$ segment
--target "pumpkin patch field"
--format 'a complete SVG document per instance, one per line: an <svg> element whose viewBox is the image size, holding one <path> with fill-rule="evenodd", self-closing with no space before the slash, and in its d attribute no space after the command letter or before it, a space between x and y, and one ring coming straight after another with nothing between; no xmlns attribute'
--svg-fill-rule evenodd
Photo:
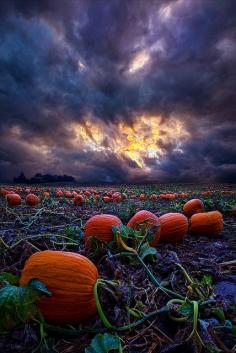
<svg viewBox="0 0 236 353"><path fill-rule="evenodd" d="M71 185L11 185L5 184L0 186L0 352L18 352L99 353L116 352L133 353L236 352L236 187L229 184L166 184L89 186Z"/></svg>

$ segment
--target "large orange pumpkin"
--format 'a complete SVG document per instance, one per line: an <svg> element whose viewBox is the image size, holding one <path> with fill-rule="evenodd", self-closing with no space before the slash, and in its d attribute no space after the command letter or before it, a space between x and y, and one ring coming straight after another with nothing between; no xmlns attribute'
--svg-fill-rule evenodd
<svg viewBox="0 0 236 353"><path fill-rule="evenodd" d="M141 227L147 228L151 228L151 226L156 225L154 226L159 226L155 231L153 241L149 244L152 246L156 246L158 243L160 239L160 223L158 217L154 214L148 211L144 210L140 210L130 219L127 225L127 226L136 230L140 230L143 228Z"/></svg>
<svg viewBox="0 0 236 353"><path fill-rule="evenodd" d="M98 276L98 272L96 266L87 258L79 254L70 252L56 251L47 250L34 253L26 262L24 268L21 274L20 281L21 285L26 284L31 278L36 278L42 281L52 293L51 297L45 297L40 300L38 304L44 318L50 322L57 324L70 324L77 323L90 317L96 313L96 306L93 292L93 288Z"/></svg>
<svg viewBox="0 0 236 353"><path fill-rule="evenodd" d="M188 217L190 217L194 214L197 213L204 212L204 206L203 202L199 199L192 199L190 200L184 204L183 209L184 214Z"/></svg>
<svg viewBox="0 0 236 353"><path fill-rule="evenodd" d="M84 239L86 244L89 245L88 239L91 235L92 236L101 241L108 242L112 241L113 239L113 235L112 226L116 226L119 227L122 223L120 219L117 217L113 215L105 214L99 214L101 215L96 215L92 217L85 223L84 232Z"/></svg>
<svg viewBox="0 0 236 353"><path fill-rule="evenodd" d="M183 238L186 234L188 230L188 219L183 214L179 213L168 213L163 215L159 218L159 219L161 226L161 233L160 240L166 242L177 242L183 239Z"/></svg>
<svg viewBox="0 0 236 353"><path fill-rule="evenodd" d="M198 213L193 215L190 220L190 225L189 229L191 233L195 234L212 235L220 235L223 229L223 218L222 214L218 211L210 211L212 212Z"/></svg>
<svg viewBox="0 0 236 353"><path fill-rule="evenodd" d="M7 202L9 206L13 206L20 205L21 203L21 196L18 194L14 194L14 193L12 194L7 194L6 196Z"/></svg>

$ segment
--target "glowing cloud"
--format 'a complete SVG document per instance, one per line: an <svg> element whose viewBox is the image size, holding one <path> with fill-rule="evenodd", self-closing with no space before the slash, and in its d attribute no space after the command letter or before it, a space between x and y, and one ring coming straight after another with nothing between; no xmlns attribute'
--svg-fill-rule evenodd
<svg viewBox="0 0 236 353"><path fill-rule="evenodd" d="M136 54L133 59L129 66L128 72L131 74L132 74L140 70L149 63L150 59L150 55L147 51L143 50L142 51Z"/></svg>
<svg viewBox="0 0 236 353"><path fill-rule="evenodd" d="M78 70L80 71L84 71L86 68L85 64L80 60L78 60Z"/></svg>
<svg viewBox="0 0 236 353"><path fill-rule="evenodd" d="M162 157L167 154L167 147L179 152L182 153L181 146L183 141L186 141L189 135L184 126L180 121L175 118L172 118L163 123L161 117L149 116L141 116L134 122L132 126L121 123L117 126L113 125L108 126L99 121L93 121L87 117L84 124L73 124L72 129L75 135L74 145L80 145L84 151L88 151L111 152L120 158L127 158L135 162L138 167L144 169L148 169L146 162L147 159L155 159L156 163L160 163Z"/></svg>

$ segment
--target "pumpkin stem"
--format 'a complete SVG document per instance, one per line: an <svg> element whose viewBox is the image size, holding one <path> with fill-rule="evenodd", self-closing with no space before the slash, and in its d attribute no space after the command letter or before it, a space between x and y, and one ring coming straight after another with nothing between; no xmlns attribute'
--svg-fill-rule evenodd
<svg viewBox="0 0 236 353"><path fill-rule="evenodd" d="M102 279L98 279L95 284L94 287L94 295L97 308L98 312L99 315L101 320L105 326L106 328L110 329L114 329L114 327L109 321L106 317L101 305L99 298L98 291L99 284L100 285L105 283Z"/></svg>
<svg viewBox="0 0 236 353"><path fill-rule="evenodd" d="M190 284L192 289L198 294L200 299L204 299L205 298L204 294L200 289L185 269L180 263L176 263L177 266L182 270L185 277Z"/></svg>
<svg viewBox="0 0 236 353"><path fill-rule="evenodd" d="M133 248L126 245L121 236L120 232L116 232L116 237L118 245L122 246L125 250L134 254L138 254L136 250Z"/></svg>
<svg viewBox="0 0 236 353"><path fill-rule="evenodd" d="M146 271L149 277L154 284L162 291L167 295L170 296L180 299L184 300L185 299L184 296L180 295L180 294L173 291L162 286L161 283L157 280L153 274L149 269L140 256L138 254L136 255L138 260L142 265Z"/></svg>
<svg viewBox="0 0 236 353"><path fill-rule="evenodd" d="M204 343L203 343L201 338L197 330L198 319L199 309L199 305L197 301L192 301L193 309L193 327L192 331L186 341L190 340L191 338L195 336L198 339L201 346L205 347Z"/></svg>
<svg viewBox="0 0 236 353"><path fill-rule="evenodd" d="M142 265L146 271L149 277L154 284L167 295L170 296L184 300L183 299L185 298L183 296L177 293L162 286L152 273L139 255L137 251L134 248L128 247L122 239L120 232L116 232L116 235L117 243L121 246L127 251L131 254L136 256L138 260Z"/></svg>
<svg viewBox="0 0 236 353"><path fill-rule="evenodd" d="M169 318L174 321L179 322L183 322L188 320L188 316L178 317L173 316L170 311L168 314ZM180 306L184 304L185 302L184 300L178 299L170 299L172 300L168 301L167 306L171 308L171 305L176 305L176 304L178 305L179 303Z"/></svg>
<svg viewBox="0 0 236 353"><path fill-rule="evenodd" d="M98 293L98 289L99 285L107 284L104 280L100 279L98 279L95 284L94 287L94 292L95 300L99 316L106 328L117 331L125 331L141 324L147 320L151 318L156 316L161 313L168 312L169 310L168 306L165 306L160 309L150 313L146 315L142 318L128 325L126 325L119 327L114 326L110 323L105 314L102 308L99 298Z"/></svg>

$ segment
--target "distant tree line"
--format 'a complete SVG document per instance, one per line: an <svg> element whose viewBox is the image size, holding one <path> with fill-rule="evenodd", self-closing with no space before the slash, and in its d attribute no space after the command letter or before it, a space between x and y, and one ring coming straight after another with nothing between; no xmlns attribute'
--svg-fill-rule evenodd
<svg viewBox="0 0 236 353"><path fill-rule="evenodd" d="M13 182L16 183L49 183L58 182L56 183L65 182L76 182L76 180L73 176L63 175L58 175L44 174L38 173L36 174L32 177L30 179L26 178L23 172L21 172L19 176L13 178Z"/></svg>

